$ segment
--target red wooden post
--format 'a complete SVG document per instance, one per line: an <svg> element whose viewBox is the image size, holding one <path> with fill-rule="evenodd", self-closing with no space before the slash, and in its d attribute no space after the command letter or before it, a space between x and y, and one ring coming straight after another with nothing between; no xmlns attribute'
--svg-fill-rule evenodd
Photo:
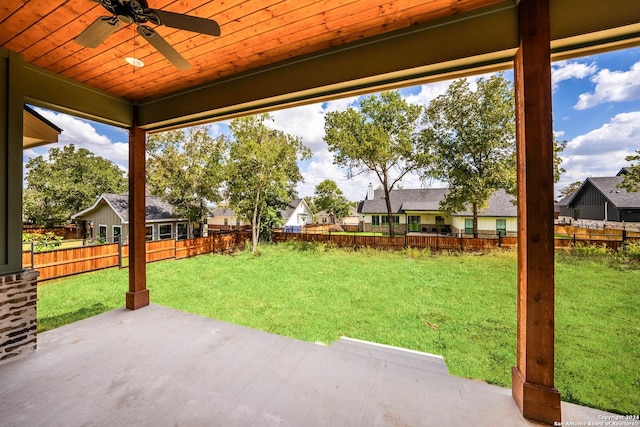
<svg viewBox="0 0 640 427"><path fill-rule="evenodd" d="M518 239L517 366L512 369L512 394L524 417L551 424L561 420L560 394L554 386L554 279L553 146L549 18L549 0L521 0L518 7L520 44L514 60L515 74L518 199Z"/></svg>
<svg viewBox="0 0 640 427"><path fill-rule="evenodd" d="M133 310L149 305L149 291L146 286L146 235L145 222L146 218L145 181L145 153L146 131L137 125L137 111L134 109L134 120L129 136L129 290L126 294L126 308Z"/></svg>

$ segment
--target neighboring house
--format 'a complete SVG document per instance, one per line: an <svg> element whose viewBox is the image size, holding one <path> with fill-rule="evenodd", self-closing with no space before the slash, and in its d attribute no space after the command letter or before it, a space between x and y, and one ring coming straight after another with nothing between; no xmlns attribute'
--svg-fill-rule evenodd
<svg viewBox="0 0 640 427"><path fill-rule="evenodd" d="M390 195L392 212L395 231L401 233L412 232L450 234L473 234L473 215L471 209L449 215L440 210L440 204L449 189L443 188L428 188L426 189L413 189L391 190ZM510 196L503 190L497 190L490 199L487 208L478 213L478 233L482 235L517 235L517 209L514 203L514 198ZM363 231L371 231L384 232L388 231L388 221L383 190L374 190L370 184L366 199L359 204L358 212L364 216L363 225Z"/></svg>
<svg viewBox="0 0 640 427"><path fill-rule="evenodd" d="M618 222L640 222L640 192L628 192L623 188L617 187L622 181L622 175L626 173L627 168L623 168L615 177L599 177L587 178L577 192L559 201L560 216L570 217L574 219L583 219Z"/></svg>
<svg viewBox="0 0 640 427"><path fill-rule="evenodd" d="M557 209L558 216L556 219L563 217L572 217L571 207L569 209L569 203L575 194L575 192L565 196L561 199L555 204L555 209Z"/></svg>
<svg viewBox="0 0 640 427"><path fill-rule="evenodd" d="M280 211L283 222L283 227L298 227L303 226L311 222L313 218L313 214L308 205L304 199L293 199L288 207ZM243 220L236 216L235 212L231 209L225 206L221 206L211 212L211 215L208 220L208 224L210 228L214 228L222 226L228 226L237 225L242 226L251 224L250 221Z"/></svg>
<svg viewBox="0 0 640 427"><path fill-rule="evenodd" d="M325 211L320 211L315 215L317 223L322 224L355 225L353 226L358 226L361 220L361 216L358 215L356 206L350 206L349 209L348 215L342 218L336 219L334 215Z"/></svg>
<svg viewBox="0 0 640 427"><path fill-rule="evenodd" d="M226 206L220 206L215 209L211 211L207 221L208 226L210 229L214 229L222 227L245 226L250 225L250 221L242 219L236 215L234 211Z"/></svg>
<svg viewBox="0 0 640 427"><path fill-rule="evenodd" d="M329 213L323 210L315 214L316 220L317 223L321 224L325 224L329 225L337 223L336 222L335 216L331 213Z"/></svg>
<svg viewBox="0 0 640 427"><path fill-rule="evenodd" d="M312 222L313 217L313 213L304 199L293 199L290 203L288 207L280 211L283 221L283 227L300 227Z"/></svg>
<svg viewBox="0 0 640 427"><path fill-rule="evenodd" d="M129 195L103 193L92 206L73 215L72 219L83 221L80 229L85 230L85 238L103 239L108 242L117 242L122 238L127 241L129 233ZM156 196L146 196L146 240L177 239L186 238L188 233L188 220L175 216L173 207ZM199 224L194 229L194 234L199 234Z"/></svg>

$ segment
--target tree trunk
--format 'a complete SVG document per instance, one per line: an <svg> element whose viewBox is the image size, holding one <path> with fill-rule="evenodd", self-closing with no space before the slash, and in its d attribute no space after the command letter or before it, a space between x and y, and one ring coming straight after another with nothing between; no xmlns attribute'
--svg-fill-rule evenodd
<svg viewBox="0 0 640 427"><path fill-rule="evenodd" d="M258 211L260 196L260 188L256 193L255 205L254 206L252 222L252 255L256 254L258 244L259 232L258 215Z"/></svg>
<svg viewBox="0 0 640 427"><path fill-rule="evenodd" d="M387 219L388 223L389 235L392 239L395 236L394 231L393 217L392 212L390 200L390 191L388 188L386 176L383 183L387 213Z"/></svg>
<svg viewBox="0 0 640 427"><path fill-rule="evenodd" d="M473 236L474 238L478 238L478 210L477 203L472 203L473 209Z"/></svg>

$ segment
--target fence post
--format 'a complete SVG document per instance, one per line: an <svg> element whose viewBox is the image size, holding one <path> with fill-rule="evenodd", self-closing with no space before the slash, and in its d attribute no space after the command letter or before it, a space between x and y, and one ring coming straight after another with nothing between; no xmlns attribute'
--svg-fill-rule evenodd
<svg viewBox="0 0 640 427"><path fill-rule="evenodd" d="M460 252L464 252L464 249L463 236L461 231L459 234L459 242Z"/></svg>
<svg viewBox="0 0 640 427"><path fill-rule="evenodd" d="M34 242L32 241L30 245L31 251L30 255L31 261L31 269L33 270L35 269L34 258Z"/></svg>
<svg viewBox="0 0 640 427"><path fill-rule="evenodd" d="M501 248L502 234L500 231L498 234L498 247Z"/></svg>
<svg viewBox="0 0 640 427"><path fill-rule="evenodd" d="M407 232L405 232L404 237L404 247L407 248Z"/></svg>
<svg viewBox="0 0 640 427"><path fill-rule="evenodd" d="M356 245L356 235L354 231L353 238L353 246L355 249Z"/></svg>
<svg viewBox="0 0 640 427"><path fill-rule="evenodd" d="M623 251L626 251L627 247L627 232L626 228L622 230L622 245Z"/></svg>
<svg viewBox="0 0 640 427"><path fill-rule="evenodd" d="M574 232L573 237L573 244L575 247L576 243L576 235Z"/></svg>
<svg viewBox="0 0 640 427"><path fill-rule="evenodd" d="M121 237L118 241L118 263L119 269L122 269L123 267L123 259L122 255L123 243L122 244L123 239Z"/></svg>

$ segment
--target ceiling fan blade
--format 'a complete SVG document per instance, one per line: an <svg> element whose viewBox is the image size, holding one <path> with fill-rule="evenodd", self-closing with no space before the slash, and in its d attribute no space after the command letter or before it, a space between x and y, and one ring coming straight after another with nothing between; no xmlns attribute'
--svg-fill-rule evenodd
<svg viewBox="0 0 640 427"><path fill-rule="evenodd" d="M115 17L108 17L104 16L97 19L91 24L81 33L74 39L75 42L83 46L90 48L96 48L118 29L120 25L120 21Z"/></svg>
<svg viewBox="0 0 640 427"><path fill-rule="evenodd" d="M194 32L214 36L220 36L221 33L220 28L217 22L213 20L199 17L176 13L154 9L149 9L149 13L157 16L157 21L160 25L164 25L170 27Z"/></svg>
<svg viewBox="0 0 640 427"><path fill-rule="evenodd" d="M163 38L153 29L145 26L139 25L137 29L138 33L142 36L175 66L182 71L191 68L191 66L182 55L178 52Z"/></svg>

